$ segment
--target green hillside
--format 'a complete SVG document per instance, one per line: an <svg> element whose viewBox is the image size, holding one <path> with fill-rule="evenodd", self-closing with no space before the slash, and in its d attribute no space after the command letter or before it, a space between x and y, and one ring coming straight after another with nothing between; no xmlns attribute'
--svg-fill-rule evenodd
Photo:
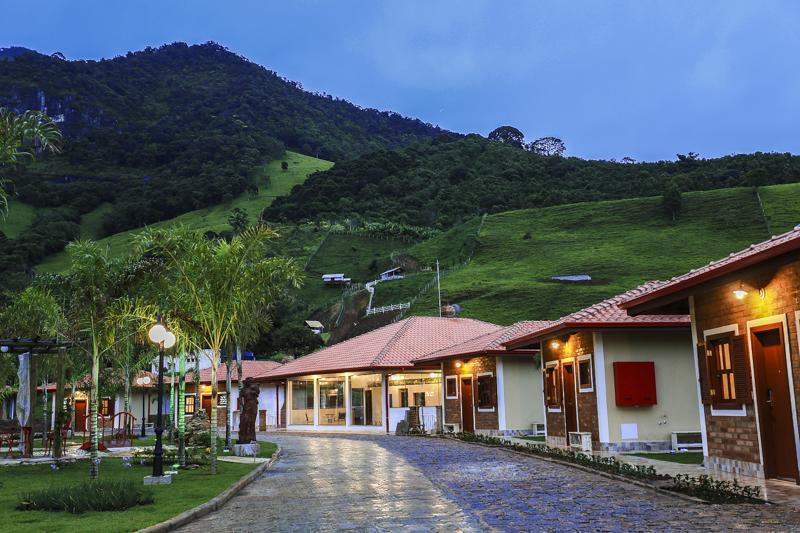
<svg viewBox="0 0 800 533"><path fill-rule="evenodd" d="M9 238L16 238L26 229L31 225L35 217L36 209L28 204L18 201L12 199L9 203L9 211L6 220L0 219L0 230Z"/></svg>
<svg viewBox="0 0 800 533"><path fill-rule="evenodd" d="M676 223L663 214L659 197L566 205L558 207L512 211L487 217L476 244L474 258L467 266L445 274L442 279L443 301L462 305L462 315L507 324L523 319L553 319L629 289L647 280L668 278L770 237L754 189L736 188L684 194L683 211ZM800 221L800 183L759 188L772 234L787 231ZM456 248L464 248L470 232L457 229L412 248L409 253L427 264L439 254L444 256ZM436 314L436 293L431 289L412 308L412 314ZM552 282L551 276L588 273L594 279L588 283ZM392 291L399 292L406 280L397 282Z"/></svg>
<svg viewBox="0 0 800 533"><path fill-rule="evenodd" d="M245 193L233 201L208 208L186 213L173 219L151 225L156 228L174 224L184 224L199 230L218 232L230 230L227 219L232 209L241 208L247 212L252 223L258 219L261 210L279 196L286 195L294 186L302 183L310 173L330 168L333 163L296 153L287 151L284 156L267 164L262 170L258 180L259 190L257 195ZM108 246L112 254L120 254L130 249L134 236L139 230L130 230L110 236L99 241ZM98 211L111 210L112 206L105 204L83 217L81 221L81 236L90 239L97 230L97 224L104 213ZM67 254L62 252L49 257L36 268L42 272L55 272L64 270L67 266ZM290 167L285 171L281 169L281 161L286 161ZM271 181L269 187L264 186L267 175Z"/></svg>

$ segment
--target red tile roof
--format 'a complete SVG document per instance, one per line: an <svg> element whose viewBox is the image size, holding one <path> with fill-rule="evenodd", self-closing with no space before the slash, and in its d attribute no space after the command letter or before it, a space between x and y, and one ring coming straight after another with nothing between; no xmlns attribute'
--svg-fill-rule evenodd
<svg viewBox="0 0 800 533"><path fill-rule="evenodd" d="M652 315L630 316L625 310L620 307L620 303L638 295L654 289L664 283L659 281L651 281L627 292L613 297L561 318L535 331L524 334L504 343L508 348L515 348L536 340L568 330L581 329L598 329L628 327L689 327L691 318L687 315Z"/></svg>
<svg viewBox="0 0 800 533"><path fill-rule="evenodd" d="M461 343L487 333L497 330L500 326L472 319L425 317L411 317L322 349L308 355L289 362L261 377L265 379L276 379L294 376L372 369L386 369L410 367L414 359L432 352Z"/></svg>
<svg viewBox="0 0 800 533"><path fill-rule="evenodd" d="M242 367L243 380L249 377L258 378L277 368L282 366L282 364L274 361L264 360L246 360L242 362ZM217 382L226 382L227 370L225 363L220 363L217 370ZM200 371L200 379L201 383L211 383L211 368L207 368ZM236 384L238 375L236 364L232 362L231 369L231 379ZM194 382L194 373L192 372L186 375L186 382Z"/></svg>
<svg viewBox="0 0 800 533"><path fill-rule="evenodd" d="M415 364L444 360L457 357L485 354L501 354L510 352L503 344L512 339L525 335L543 328L551 324L551 321L522 321L506 327L500 327L493 331L457 345L450 347L425 355L414 360Z"/></svg>
<svg viewBox="0 0 800 533"><path fill-rule="evenodd" d="M743 250L730 254L726 257L673 278L666 282L645 292L633 295L620 305L623 309L628 309L667 296L710 280L775 257L800 249L800 225L795 229L760 243L754 244Z"/></svg>

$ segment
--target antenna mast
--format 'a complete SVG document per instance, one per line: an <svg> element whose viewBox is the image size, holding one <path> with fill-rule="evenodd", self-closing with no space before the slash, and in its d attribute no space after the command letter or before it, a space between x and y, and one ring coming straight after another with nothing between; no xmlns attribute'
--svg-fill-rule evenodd
<svg viewBox="0 0 800 533"><path fill-rule="evenodd" d="M441 295L440 274L439 265L439 261L437 258L436 265L437 286L438 298L438 315L441 319L442 313Z"/></svg>

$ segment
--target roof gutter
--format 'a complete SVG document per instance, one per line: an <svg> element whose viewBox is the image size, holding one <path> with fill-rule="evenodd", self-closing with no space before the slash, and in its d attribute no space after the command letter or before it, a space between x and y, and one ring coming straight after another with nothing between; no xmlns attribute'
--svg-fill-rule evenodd
<svg viewBox="0 0 800 533"><path fill-rule="evenodd" d="M673 328L681 329L690 327L690 320L681 321L618 322L567 322L560 324L556 327L550 327L504 343L505 346L511 349L558 334L570 333L580 331L610 329L618 330L623 329Z"/></svg>

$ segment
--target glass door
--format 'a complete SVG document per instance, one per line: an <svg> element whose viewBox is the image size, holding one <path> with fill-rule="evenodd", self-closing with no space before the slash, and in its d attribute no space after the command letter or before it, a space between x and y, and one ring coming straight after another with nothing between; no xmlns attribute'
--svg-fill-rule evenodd
<svg viewBox="0 0 800 533"><path fill-rule="evenodd" d="M364 388L351 388L351 421L352 425L365 425L364 412Z"/></svg>

